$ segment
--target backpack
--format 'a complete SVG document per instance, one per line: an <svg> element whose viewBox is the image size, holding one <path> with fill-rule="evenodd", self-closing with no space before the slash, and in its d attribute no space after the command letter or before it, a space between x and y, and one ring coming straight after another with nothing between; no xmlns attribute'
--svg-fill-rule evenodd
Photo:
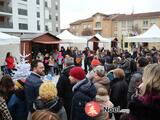
<svg viewBox="0 0 160 120"><path fill-rule="evenodd" d="M76 57L75 61L77 65L78 64L81 64L82 58L80 57Z"/></svg>

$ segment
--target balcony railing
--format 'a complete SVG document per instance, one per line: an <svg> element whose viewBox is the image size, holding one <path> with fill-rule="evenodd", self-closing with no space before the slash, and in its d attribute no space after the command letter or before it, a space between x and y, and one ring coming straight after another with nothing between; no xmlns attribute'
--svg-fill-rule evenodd
<svg viewBox="0 0 160 120"><path fill-rule="evenodd" d="M3 12L12 13L12 8L10 7L4 7L0 6L0 12Z"/></svg>
<svg viewBox="0 0 160 120"><path fill-rule="evenodd" d="M94 30L102 30L102 27L96 27L94 28L92 29Z"/></svg>
<svg viewBox="0 0 160 120"><path fill-rule="evenodd" d="M8 23L10 22L6 23L8 22L0 22L0 28L13 28L13 23Z"/></svg>

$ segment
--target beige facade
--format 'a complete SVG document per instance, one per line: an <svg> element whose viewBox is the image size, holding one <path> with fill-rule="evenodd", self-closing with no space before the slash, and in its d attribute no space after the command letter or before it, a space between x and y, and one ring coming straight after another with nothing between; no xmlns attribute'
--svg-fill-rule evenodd
<svg viewBox="0 0 160 120"><path fill-rule="evenodd" d="M148 12L148 13L130 14L131 15L121 14L114 14L108 15L100 13L97 13L92 16L89 18L81 20L79 20L70 24L70 30L73 34L78 35L82 35L83 32L87 29L91 30L92 32L92 34L100 33L103 37L113 37L111 38L117 37L120 43L121 41L122 43L122 38L124 38L128 36L140 34L146 31L154 24L156 24L159 28L160 26L160 12Z"/></svg>
<svg viewBox="0 0 160 120"><path fill-rule="evenodd" d="M70 30L73 34L78 35L82 35L86 33L87 35L87 32L92 32L90 33L94 34L98 33L105 37L111 37L112 35L112 30L111 32L112 27L112 23L111 18L115 15L106 15L101 13L97 13L95 14L91 17L87 19L81 20L79 20L70 24Z"/></svg>

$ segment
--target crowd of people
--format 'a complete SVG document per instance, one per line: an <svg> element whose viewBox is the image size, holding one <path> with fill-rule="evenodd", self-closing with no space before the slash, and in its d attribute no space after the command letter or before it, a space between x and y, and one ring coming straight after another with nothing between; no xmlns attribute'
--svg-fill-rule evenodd
<svg viewBox="0 0 160 120"><path fill-rule="evenodd" d="M10 75L3 75L0 81L0 120L84 120L107 120L111 119L120 120L157 120L160 115L160 53L154 46L151 50L144 48L134 49L132 53L122 50L113 49L110 51L103 48L99 49L96 51L91 51L88 47L84 51L80 51L76 48L67 48L66 51L62 46L60 50L50 54L48 53L43 54L39 52L31 64L31 74L26 79L14 81ZM85 104L91 101L96 101L100 106L100 113L94 117L88 116L85 111ZM104 110L104 108L112 108L114 107L120 107L120 109L129 109L129 112L121 112L109 113ZM52 77L59 74L59 78L57 84L55 84L51 81L45 80L43 76L51 73ZM12 61L9 54L7 55L6 60L8 68L11 74L14 65L7 61Z"/></svg>

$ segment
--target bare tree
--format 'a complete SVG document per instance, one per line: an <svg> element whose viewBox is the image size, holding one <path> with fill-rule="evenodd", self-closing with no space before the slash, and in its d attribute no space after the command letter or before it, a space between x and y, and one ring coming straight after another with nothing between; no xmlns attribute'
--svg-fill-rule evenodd
<svg viewBox="0 0 160 120"><path fill-rule="evenodd" d="M84 36L90 36L94 34L93 30L89 28L87 28L83 30L81 34Z"/></svg>
<svg viewBox="0 0 160 120"><path fill-rule="evenodd" d="M140 28L139 29L138 24L136 24L136 25L132 27L132 31L138 34L141 34L142 32Z"/></svg>

